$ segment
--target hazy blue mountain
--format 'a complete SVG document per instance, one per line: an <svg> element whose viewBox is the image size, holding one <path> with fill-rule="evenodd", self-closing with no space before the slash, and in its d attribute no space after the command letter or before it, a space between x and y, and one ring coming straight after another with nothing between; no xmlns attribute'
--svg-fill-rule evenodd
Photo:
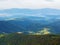
<svg viewBox="0 0 60 45"><path fill-rule="evenodd" d="M44 20L41 21L41 20L36 21L38 20L30 20L29 18L25 18L20 20L19 19L15 20L4 21L0 21L0 32L4 32L8 33L13 32L24 32L31 31L35 31L35 32L40 30L44 28L48 28L52 30L50 31L53 31L55 33L60 33L60 21L58 20L59 21L55 21L51 23L52 22L48 22Z"/></svg>
<svg viewBox="0 0 60 45"><path fill-rule="evenodd" d="M54 33L60 33L60 10L54 9L44 8L46 9L18 9L14 8L16 9L10 9L0 10L0 15L2 14L2 16L0 16L0 27L0 32L9 32L7 33L12 32L18 32L23 31L21 32L32 31L38 31L44 28L50 28L53 32Z"/></svg>
<svg viewBox="0 0 60 45"><path fill-rule="evenodd" d="M9 18L18 17L31 16L41 17L50 18L59 18L60 16L60 10L56 9L51 9L47 8L41 9L22 9L12 8L14 9L10 9L0 10L0 14L4 15L8 15L2 18Z"/></svg>

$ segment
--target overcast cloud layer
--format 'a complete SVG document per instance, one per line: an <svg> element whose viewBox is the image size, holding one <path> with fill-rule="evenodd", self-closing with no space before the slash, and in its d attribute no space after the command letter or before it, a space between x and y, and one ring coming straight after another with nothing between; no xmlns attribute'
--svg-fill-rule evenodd
<svg viewBox="0 0 60 45"><path fill-rule="evenodd" d="M4 9L13 8L25 8L34 9L47 8L51 8L60 9L60 0L0 0L0 9Z"/></svg>

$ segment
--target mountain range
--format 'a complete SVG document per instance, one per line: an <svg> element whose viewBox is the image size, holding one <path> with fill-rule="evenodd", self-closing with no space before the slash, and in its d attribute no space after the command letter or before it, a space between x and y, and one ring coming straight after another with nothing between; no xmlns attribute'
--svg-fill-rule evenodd
<svg viewBox="0 0 60 45"><path fill-rule="evenodd" d="M51 9L47 8L43 9L22 9L12 8L14 9L10 9L0 10L0 33L4 32L7 33L19 32L23 32L34 31L35 32L45 28L49 28L51 32L58 34L60 34L60 10L56 9Z"/></svg>

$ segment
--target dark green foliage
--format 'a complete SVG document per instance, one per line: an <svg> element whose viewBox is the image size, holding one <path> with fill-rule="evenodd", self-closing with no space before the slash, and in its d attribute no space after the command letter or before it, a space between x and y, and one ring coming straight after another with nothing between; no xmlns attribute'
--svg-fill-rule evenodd
<svg viewBox="0 0 60 45"><path fill-rule="evenodd" d="M51 35L53 34L49 35L27 35L15 33L13 34L9 34L2 37L0 37L0 45L60 45L60 35Z"/></svg>

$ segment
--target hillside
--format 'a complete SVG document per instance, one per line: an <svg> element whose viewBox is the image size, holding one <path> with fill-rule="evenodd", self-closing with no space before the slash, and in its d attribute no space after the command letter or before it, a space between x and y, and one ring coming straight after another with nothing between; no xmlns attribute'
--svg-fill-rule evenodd
<svg viewBox="0 0 60 45"><path fill-rule="evenodd" d="M0 37L0 45L60 45L60 35L52 35L54 34L48 35L26 35L17 33L13 33L11 34L5 35Z"/></svg>
<svg viewBox="0 0 60 45"><path fill-rule="evenodd" d="M60 33L60 20L58 20L51 22L44 20L32 20L28 18L27 19L15 20L4 21L0 21L0 33L4 32L7 33L17 32L21 32L22 30L22 32L31 31L35 31L35 32L40 30L46 27L47 28L52 29L50 31L54 32L52 33L58 33L56 34Z"/></svg>

